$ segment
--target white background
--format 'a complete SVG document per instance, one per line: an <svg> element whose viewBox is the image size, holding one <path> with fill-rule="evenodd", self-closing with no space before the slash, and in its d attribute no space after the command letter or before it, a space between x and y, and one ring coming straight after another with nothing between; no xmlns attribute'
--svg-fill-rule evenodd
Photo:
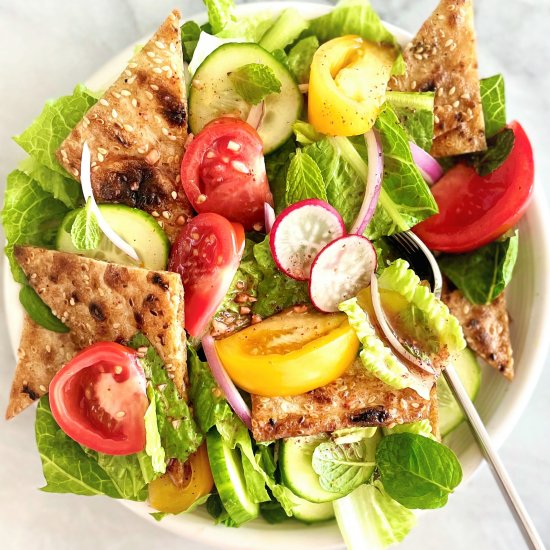
<svg viewBox="0 0 550 550"><path fill-rule="evenodd" d="M174 6L186 16L201 10L201 0L25 0L0 0L0 185L3 193L6 176L25 155L9 138L26 127L40 111L46 99L68 93L76 83L82 81L119 51L154 29ZM33 412L29 411L8 423L0 419L0 548L7 550L132 549L201 549L142 520L115 502L101 497L88 498L40 493L37 489L43 484L39 458L34 445ZM529 133L536 149L538 185L547 185L550 168L550 91L549 0L477 0L476 10L481 74L487 76L500 71L506 75L509 118L518 118ZM515 550L525 547L486 467L452 497L446 509L425 514L402 548L408 549L485 550ZM502 456L546 543L550 545L550 371L547 367L528 409L502 449ZM413 32L435 5L436 0L373 0L383 18ZM5 410L14 363L6 333L9 311L0 316L0 411ZM223 527L218 548L223 548ZM0 308L4 311L4 302L0 296Z"/></svg>

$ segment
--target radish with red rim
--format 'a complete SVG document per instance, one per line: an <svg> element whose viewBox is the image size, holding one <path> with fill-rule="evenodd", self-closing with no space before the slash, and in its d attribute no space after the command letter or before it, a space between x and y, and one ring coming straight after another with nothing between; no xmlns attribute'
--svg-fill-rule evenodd
<svg viewBox="0 0 550 550"><path fill-rule="evenodd" d="M319 252L312 265L309 286L310 299L315 307L321 311L329 313L338 311L338 305L342 302L355 296L363 289L370 285L371 276L377 269L377 256L373 244L366 238L359 235L348 235L335 240Z"/></svg>
<svg viewBox="0 0 550 550"><path fill-rule="evenodd" d="M277 267L288 276L298 280L307 280L310 275L312 263L320 251L328 244L341 237L345 234L345 224L337 210L327 203L318 199L306 199L288 207L277 217L270 233L270 245L272 254Z"/></svg>

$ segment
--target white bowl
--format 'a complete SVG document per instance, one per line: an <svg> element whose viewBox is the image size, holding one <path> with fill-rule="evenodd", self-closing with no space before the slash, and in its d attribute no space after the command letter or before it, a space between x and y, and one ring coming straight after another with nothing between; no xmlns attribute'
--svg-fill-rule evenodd
<svg viewBox="0 0 550 550"><path fill-rule="evenodd" d="M550 237L545 224L548 214L542 190L537 186L534 199L520 225L520 250L514 277L508 292L508 306L512 321L511 334L516 364L516 379L510 384L497 372L489 367L484 367L482 384L476 405L497 447L508 437L527 405L543 368L548 346L548 335L550 331L549 299L550 293ZM342 540L335 522L311 526L291 522L273 526L258 519L236 530L214 525L206 511L201 510L187 515L167 517L158 525L179 535L183 538L210 546L245 550L293 548L324 550L342 547ZM446 442L459 456L464 472L464 483L482 463L482 457L467 427L464 423L449 436ZM17 349L22 323L22 309L18 300L18 286L12 281L8 265L4 262L4 295L7 312L11 312L8 325L13 352ZM295 7L306 17L316 17L330 10L328 5L299 2L265 2L238 6L239 14L250 14L259 11L277 13L287 7ZM118 75L132 55L132 46L111 60L86 82L91 89L102 89ZM149 514L152 510L147 504L119 501L147 521L154 521ZM389 28L404 45L411 37L410 33L388 24ZM187 18L203 22L205 14ZM147 42L147 36L140 43Z"/></svg>

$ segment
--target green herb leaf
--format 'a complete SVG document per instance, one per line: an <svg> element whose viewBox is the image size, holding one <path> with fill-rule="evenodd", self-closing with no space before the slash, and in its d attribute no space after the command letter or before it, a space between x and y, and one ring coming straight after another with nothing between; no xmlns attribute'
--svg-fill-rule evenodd
<svg viewBox="0 0 550 550"><path fill-rule="evenodd" d="M165 451L166 459L175 458L183 462L199 447L202 441L202 436L193 418L187 403L179 394L174 382L167 374L162 360L146 337L138 332L127 344L134 349L146 346L147 350L145 357L141 358L140 362L144 370L146 377L151 384L155 399L157 420L162 446Z"/></svg>
<svg viewBox="0 0 550 550"><path fill-rule="evenodd" d="M269 95L275 93L280 93L281 89L281 83L277 78L273 70L269 67L265 65L256 63L250 63L239 68L230 74L230 78L238 94L247 102L254 105L258 104L262 101Z"/></svg>
<svg viewBox="0 0 550 550"><path fill-rule="evenodd" d="M293 125L293 131L297 142L303 145L309 145L320 141L326 136L316 131L314 127L310 124L304 121L298 120Z"/></svg>
<svg viewBox="0 0 550 550"><path fill-rule="evenodd" d="M432 428L431 423L428 419L424 419L413 423L397 424L390 428L382 428L384 435L388 436L389 435L403 433L410 433L419 435L430 438L436 441L436 439L432 432Z"/></svg>
<svg viewBox="0 0 550 550"><path fill-rule="evenodd" d="M511 281L514 267L517 259L519 239L517 232L513 236L502 241L496 241L467 254L453 255L443 255L438 261L443 272L465 296L472 304L490 304L501 294Z"/></svg>
<svg viewBox="0 0 550 550"><path fill-rule="evenodd" d="M235 5L233 0L203 0L207 10L209 23L210 23L213 35L219 33L230 23L235 20Z"/></svg>
<svg viewBox="0 0 550 550"><path fill-rule="evenodd" d="M79 250L93 250L98 247L102 237L102 233L95 214L92 209L92 202L89 198L85 207L81 209L74 220L71 230L71 239L73 246Z"/></svg>
<svg viewBox="0 0 550 550"><path fill-rule="evenodd" d="M288 58L288 64L290 70L296 79L298 83L305 83L309 82L309 79L311 64L315 53L319 47L319 42L316 36L311 36L302 39L290 50Z"/></svg>
<svg viewBox="0 0 550 550"><path fill-rule="evenodd" d="M513 130L509 128L506 128L487 140L488 149L486 151L469 155L468 161L474 166L477 173L481 176L486 176L490 174L500 167L506 160L514 147L515 137Z"/></svg>
<svg viewBox="0 0 550 550"><path fill-rule="evenodd" d="M506 123L505 92L504 79L500 73L491 77L480 80L480 87L481 99L485 124L485 133L488 138L493 136L505 127Z"/></svg>
<svg viewBox="0 0 550 550"><path fill-rule="evenodd" d="M322 488L328 491L343 494L347 494L368 481L372 475L376 465L375 460L376 448L381 438L379 434L372 437L362 439L354 443L338 444L333 441L324 442L315 448L312 458L312 467L319 476L319 481Z"/></svg>
<svg viewBox="0 0 550 550"><path fill-rule="evenodd" d="M191 61L199 39L201 31L201 29L199 25L193 21L186 21L181 27L181 36L184 59L188 64Z"/></svg>
<svg viewBox="0 0 550 550"><path fill-rule="evenodd" d="M316 162L307 153L297 150L295 155L291 160L286 179L286 203L289 205L306 199L317 198L327 201L325 186L321 172Z"/></svg>
<svg viewBox="0 0 550 550"><path fill-rule="evenodd" d="M23 286L20 291L19 295L19 299L24 308L33 321L39 325L49 330L59 333L65 333L69 332L69 328L64 324L52 313L50 308L46 305L34 290L29 286Z"/></svg>
<svg viewBox="0 0 550 550"><path fill-rule="evenodd" d="M447 502L448 496L458 485L462 478L462 469L456 456L450 449L439 443L423 436L409 433L386 436L379 445L376 454L376 460L384 487L389 496L404 506L411 509L427 509L443 507Z"/></svg>
<svg viewBox="0 0 550 550"><path fill-rule="evenodd" d="M165 452L162 446L158 425L156 410L156 400L152 386L149 384L147 388L147 395L150 402L144 417L146 433L146 443L145 452L151 459L152 467L155 473L163 474L166 470Z"/></svg>
<svg viewBox="0 0 550 550"><path fill-rule="evenodd" d="M275 212L279 213L285 208L286 180L291 158L296 153L296 146L293 140L290 139L278 149L265 157L266 171L270 188L274 198Z"/></svg>

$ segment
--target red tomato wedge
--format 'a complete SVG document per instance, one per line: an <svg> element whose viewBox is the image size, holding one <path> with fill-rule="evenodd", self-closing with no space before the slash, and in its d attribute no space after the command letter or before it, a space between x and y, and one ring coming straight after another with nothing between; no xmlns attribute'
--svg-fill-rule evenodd
<svg viewBox="0 0 550 550"><path fill-rule="evenodd" d="M243 226L237 223L232 223L217 213L204 213L197 216L187 223L178 236L171 251L168 269L181 275L184 288L185 304L185 328L191 336L198 337L202 335L220 305L230 286L243 254L245 237Z"/></svg>
<svg viewBox="0 0 550 550"><path fill-rule="evenodd" d="M209 123L192 141L186 151L181 163L181 178L184 190L194 209L200 213L212 212L217 213L232 221L241 223L246 230L261 229L264 223L264 203L274 204L267 179L261 138L251 126L239 119L224 117Z"/></svg>
<svg viewBox="0 0 550 550"><path fill-rule="evenodd" d="M478 175L473 168L460 164L448 171L431 189L439 208L439 213L416 226L413 230L431 249L451 253L462 253L476 249L493 241L515 226L526 211L534 189L534 165L532 148L528 138L520 124L514 121L509 125L515 136L514 147L503 165L487 176L483 177Z"/></svg>
<svg viewBox="0 0 550 550"><path fill-rule="evenodd" d="M57 423L66 434L79 443L93 450L111 455L126 455L136 453L144 449L146 441L144 417L149 403L146 393L146 380L145 375L134 350L113 342L100 342L92 345L78 354L55 375L49 386L49 396L52 413Z"/></svg>

